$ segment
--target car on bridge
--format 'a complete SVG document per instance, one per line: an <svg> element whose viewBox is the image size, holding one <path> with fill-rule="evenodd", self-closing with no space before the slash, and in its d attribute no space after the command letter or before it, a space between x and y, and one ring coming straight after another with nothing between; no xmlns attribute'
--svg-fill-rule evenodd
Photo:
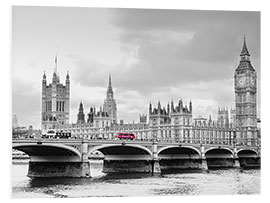
<svg viewBox="0 0 270 203"><path fill-rule="evenodd" d="M130 139L131 140L135 139L135 135L132 133L117 133L115 136L115 138L120 139Z"/></svg>

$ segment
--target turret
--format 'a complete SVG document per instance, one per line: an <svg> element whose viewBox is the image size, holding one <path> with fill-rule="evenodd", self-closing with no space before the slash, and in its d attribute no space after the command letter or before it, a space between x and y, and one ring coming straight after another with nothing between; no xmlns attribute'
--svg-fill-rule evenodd
<svg viewBox="0 0 270 203"><path fill-rule="evenodd" d="M91 106L90 111L88 114L88 118L87 123L93 123L94 115L93 106L92 108Z"/></svg>
<svg viewBox="0 0 270 203"><path fill-rule="evenodd" d="M185 106L184 108L184 112L188 113L186 112L188 112L188 108L186 104Z"/></svg>
<svg viewBox="0 0 270 203"><path fill-rule="evenodd" d="M45 87L46 87L47 83L45 71L44 72L42 82L42 86Z"/></svg>
<svg viewBox="0 0 270 203"><path fill-rule="evenodd" d="M172 99L171 101L171 111L173 114L174 110L174 104Z"/></svg>
<svg viewBox="0 0 270 203"><path fill-rule="evenodd" d="M67 70L66 81L67 82L71 81L70 80L69 72Z"/></svg>
<svg viewBox="0 0 270 203"><path fill-rule="evenodd" d="M44 69L43 80L47 81L46 80L46 74Z"/></svg>
<svg viewBox="0 0 270 203"><path fill-rule="evenodd" d="M52 83L57 83L58 81L58 77L55 71L53 74Z"/></svg>
<svg viewBox="0 0 270 203"><path fill-rule="evenodd" d="M70 85L70 78L68 70L67 72L66 79L65 83L66 81L66 86L69 91Z"/></svg>
<svg viewBox="0 0 270 203"><path fill-rule="evenodd" d="M79 109L80 112L83 111L83 106L82 102L80 102Z"/></svg>
<svg viewBox="0 0 270 203"><path fill-rule="evenodd" d="M179 112L182 113L183 111L183 106L182 97L180 101L179 99Z"/></svg>
<svg viewBox="0 0 270 203"><path fill-rule="evenodd" d="M149 116L152 112L152 105L150 101L149 108Z"/></svg>
<svg viewBox="0 0 270 203"><path fill-rule="evenodd" d="M85 123L85 116L82 102L80 102L78 115L77 116L77 124Z"/></svg>
<svg viewBox="0 0 270 203"><path fill-rule="evenodd" d="M160 115L161 111L161 105L159 100L158 102L158 112Z"/></svg>
<svg viewBox="0 0 270 203"><path fill-rule="evenodd" d="M190 113L192 113L192 103L190 99L189 108Z"/></svg>

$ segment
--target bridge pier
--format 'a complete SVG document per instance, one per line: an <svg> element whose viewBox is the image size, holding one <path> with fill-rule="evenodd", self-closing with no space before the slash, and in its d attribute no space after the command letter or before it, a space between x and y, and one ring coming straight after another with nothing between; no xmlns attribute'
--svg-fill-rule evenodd
<svg viewBox="0 0 270 203"><path fill-rule="evenodd" d="M158 160L154 160L154 158L151 162L152 172L152 174L156 173L160 173L161 171L160 167L159 162Z"/></svg>
<svg viewBox="0 0 270 203"><path fill-rule="evenodd" d="M201 147L201 169L205 171L208 171L208 166L207 161L205 155L205 149L203 145Z"/></svg>
<svg viewBox="0 0 270 203"><path fill-rule="evenodd" d="M32 178L49 177L90 177L90 163L88 162L46 162L30 161L29 163L28 174L27 176Z"/></svg>
<svg viewBox="0 0 270 203"><path fill-rule="evenodd" d="M206 159L202 159L202 163L201 166L202 170L207 171L208 171L208 167Z"/></svg>
<svg viewBox="0 0 270 203"><path fill-rule="evenodd" d="M104 159L103 166L103 172L106 173L147 173L151 172L151 161L149 160L108 160Z"/></svg>
<svg viewBox="0 0 270 203"><path fill-rule="evenodd" d="M241 167L242 168L260 168L260 157L239 157L239 164Z"/></svg>
<svg viewBox="0 0 270 203"><path fill-rule="evenodd" d="M213 168L211 169L218 168L233 168L235 164L235 162L233 158L224 158L226 157L222 158L217 157L215 158L209 158L207 159L208 167L209 168Z"/></svg>
<svg viewBox="0 0 270 203"><path fill-rule="evenodd" d="M82 158L81 163L81 172L82 176L80 177L89 177L91 176L90 171L90 163L88 157L88 144L87 140L84 140L83 138L82 143L82 147L81 151L82 153L81 160Z"/></svg>
<svg viewBox="0 0 270 203"><path fill-rule="evenodd" d="M240 163L238 158L235 158L234 164L234 168L239 168L237 169L241 168Z"/></svg>
<svg viewBox="0 0 270 203"><path fill-rule="evenodd" d="M207 162L205 156L203 159L202 157L201 169L205 171L208 171L208 167Z"/></svg>
<svg viewBox="0 0 270 203"><path fill-rule="evenodd" d="M160 159L159 164L160 164L160 168L161 172L165 172L163 173L170 172L178 172L190 170L200 170L201 168L201 159Z"/></svg>
<svg viewBox="0 0 270 203"><path fill-rule="evenodd" d="M152 149L153 154L152 155L151 165L152 167L152 174L156 173L160 173L161 171L159 162L158 158L157 149L157 143L155 142L153 142Z"/></svg>

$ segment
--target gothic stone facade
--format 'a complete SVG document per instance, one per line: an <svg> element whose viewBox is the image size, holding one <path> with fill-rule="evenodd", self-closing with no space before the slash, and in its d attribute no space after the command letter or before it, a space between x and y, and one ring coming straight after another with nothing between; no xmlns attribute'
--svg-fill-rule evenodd
<svg viewBox="0 0 270 203"><path fill-rule="evenodd" d="M64 125L69 123L69 116L70 88L70 81L68 72L66 76L65 85L61 83L60 82L60 78L57 72L56 68L53 74L52 83L48 84L47 83L46 75L44 71L44 73L42 81L42 112L41 119L42 132L45 132L50 129L53 129L60 125Z"/></svg>

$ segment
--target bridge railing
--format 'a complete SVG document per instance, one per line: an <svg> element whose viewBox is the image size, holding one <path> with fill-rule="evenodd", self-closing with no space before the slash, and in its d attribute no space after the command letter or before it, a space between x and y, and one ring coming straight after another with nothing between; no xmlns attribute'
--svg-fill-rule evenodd
<svg viewBox="0 0 270 203"><path fill-rule="evenodd" d="M172 143L194 144L198 144L205 145L205 144L210 145L218 145L239 146L254 146L252 147L260 146L260 144L257 139L245 138L240 139L232 138L222 138L224 139L216 138L209 138L205 139L199 138L187 138L179 139L165 138L159 139L161 138L149 139L135 139L131 140L125 139L120 140L118 139L91 139L87 138L87 140L100 141L113 141L120 142L118 141L131 142L153 142ZM61 141L70 141L68 140L79 141L84 139L82 138L61 139L49 138L39 138L41 139L33 138L27 138L22 140L52 140L56 142ZM19 139L13 138L13 140L21 140L23 139Z"/></svg>

